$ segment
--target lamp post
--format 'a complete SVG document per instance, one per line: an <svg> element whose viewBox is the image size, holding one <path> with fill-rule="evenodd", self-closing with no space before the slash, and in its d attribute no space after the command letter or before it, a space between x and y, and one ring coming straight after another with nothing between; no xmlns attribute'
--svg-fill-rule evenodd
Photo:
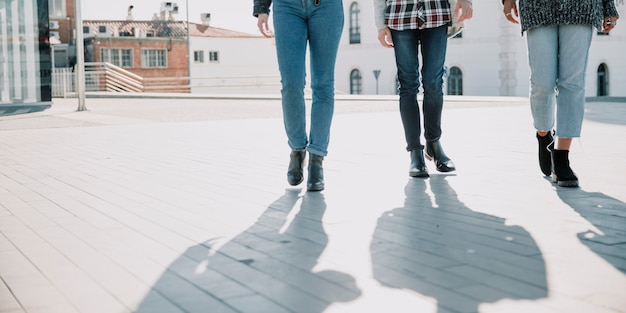
<svg viewBox="0 0 626 313"><path fill-rule="evenodd" d="M76 47L76 77L77 81L78 105L77 111L86 111L85 102L85 82L84 59L84 46L82 26L82 11L80 4L80 0L74 0L75 15Z"/></svg>
<svg viewBox="0 0 626 313"><path fill-rule="evenodd" d="M191 61L190 52L191 54L190 45L190 34L189 19L189 15L188 0L185 0L186 4L186 33L187 39L187 57L188 73L187 78L188 76L188 93L191 93L191 68Z"/></svg>

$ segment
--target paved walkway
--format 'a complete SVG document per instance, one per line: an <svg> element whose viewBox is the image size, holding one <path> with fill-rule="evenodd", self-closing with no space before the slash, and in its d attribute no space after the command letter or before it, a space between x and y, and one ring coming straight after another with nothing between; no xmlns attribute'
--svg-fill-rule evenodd
<svg viewBox="0 0 626 313"><path fill-rule="evenodd" d="M529 110L525 99L448 98L444 115L444 145L459 169L454 174L438 174L429 162L430 179L410 179L407 174L409 157L404 148L402 128L394 99L346 99L338 101L329 156L325 159L326 191L313 194L287 185L285 172L289 154L280 117L280 104L276 99L110 98L87 99L87 112L75 112L77 99L56 99L51 110L25 115L0 117L0 312L90 313L217 312L327 312L464 312L626 312L626 103L589 103L582 139L573 143L571 162L582 183L579 189L558 188L540 174Z"/></svg>

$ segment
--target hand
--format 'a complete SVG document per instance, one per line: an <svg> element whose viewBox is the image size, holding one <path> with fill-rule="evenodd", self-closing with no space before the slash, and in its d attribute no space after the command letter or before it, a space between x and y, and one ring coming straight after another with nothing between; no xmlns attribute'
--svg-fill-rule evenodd
<svg viewBox="0 0 626 313"><path fill-rule="evenodd" d="M258 18L257 25L258 28L264 37L268 38L272 38L273 34L270 30L268 20L268 14L262 13L263 14L258 14Z"/></svg>
<svg viewBox="0 0 626 313"><path fill-rule="evenodd" d="M519 15L517 6L515 0L504 0L503 3L504 7L503 11L507 20L515 24L519 24Z"/></svg>
<svg viewBox="0 0 626 313"><path fill-rule="evenodd" d="M603 19L602 26L602 32L607 34L617 25L617 21L619 18L620 17L616 17L612 16L614 17L607 17Z"/></svg>
<svg viewBox="0 0 626 313"><path fill-rule="evenodd" d="M456 5L454 9L453 14L455 17L457 21L457 23L461 23L466 20L469 20L473 15L473 10L472 3L468 1L464 0L459 0Z"/></svg>
<svg viewBox="0 0 626 313"><path fill-rule="evenodd" d="M393 42L390 29L388 27L384 27L386 28L379 30L378 35L378 39L382 46L388 48L392 48L393 46Z"/></svg>

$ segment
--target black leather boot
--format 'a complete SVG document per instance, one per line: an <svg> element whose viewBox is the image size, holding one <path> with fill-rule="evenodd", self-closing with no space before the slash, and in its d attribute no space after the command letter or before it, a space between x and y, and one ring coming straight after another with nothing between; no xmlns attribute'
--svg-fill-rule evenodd
<svg viewBox="0 0 626 313"><path fill-rule="evenodd" d="M552 151L552 181L559 186L564 187L578 187L579 184L578 179L570 167L568 155L569 155L569 150L556 150L556 149Z"/></svg>
<svg viewBox="0 0 626 313"><path fill-rule="evenodd" d="M536 135L538 142L538 157L540 168L544 175L547 176L551 175L551 170L552 162L551 151L553 148L553 143L554 139L550 131L545 136L541 137L538 133Z"/></svg>
<svg viewBox="0 0 626 313"><path fill-rule="evenodd" d="M437 170L441 172L450 172L456 170L455 166L451 159L445 154L438 139L434 141L427 141L426 146L425 157L429 160L434 160Z"/></svg>
<svg viewBox="0 0 626 313"><path fill-rule="evenodd" d="M307 191L322 191L324 188L324 183L322 162L324 157L320 155L312 154L314 153L309 153L308 177L307 186Z"/></svg>
<svg viewBox="0 0 626 313"><path fill-rule="evenodd" d="M410 151L411 163L410 162L409 176L414 177L429 177L428 171L425 163L423 149L414 149Z"/></svg>
<svg viewBox="0 0 626 313"><path fill-rule="evenodd" d="M293 186L300 184L303 180L303 162L305 158L306 154L306 150L292 150L290 157L290 161L287 174L288 183Z"/></svg>

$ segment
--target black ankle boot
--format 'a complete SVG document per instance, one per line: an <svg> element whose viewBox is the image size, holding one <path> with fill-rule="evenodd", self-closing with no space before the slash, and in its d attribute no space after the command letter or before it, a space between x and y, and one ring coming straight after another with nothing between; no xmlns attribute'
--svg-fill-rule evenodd
<svg viewBox="0 0 626 313"><path fill-rule="evenodd" d="M426 165L425 165L423 149L414 149L410 151L411 163L410 162L409 176L414 177L429 177L428 171Z"/></svg>
<svg viewBox="0 0 626 313"><path fill-rule="evenodd" d="M434 160L437 170L441 172L448 172L455 171L455 166L451 159L447 157L443 150L439 140L433 141L427 141L426 146L425 157L429 160Z"/></svg>
<svg viewBox="0 0 626 313"><path fill-rule="evenodd" d="M305 158L306 154L306 150L292 150L290 157L290 161L287 174L288 183L293 186L300 184L303 180L303 162Z"/></svg>
<svg viewBox="0 0 626 313"><path fill-rule="evenodd" d="M314 153L309 153L308 177L307 186L307 191L322 191L324 188L324 183L322 162L324 157L320 155L312 154Z"/></svg>
<svg viewBox="0 0 626 313"><path fill-rule="evenodd" d="M568 158L569 152L568 150L556 150L556 149L552 151L552 181L559 186L566 187L578 187L579 184L578 179L570 167Z"/></svg>
<svg viewBox="0 0 626 313"><path fill-rule="evenodd" d="M540 168L544 175L547 176L551 175L551 168L552 164L551 155L551 151L553 148L553 143L554 139L550 131L545 136L541 137L538 133L536 135L538 142L538 157Z"/></svg>

